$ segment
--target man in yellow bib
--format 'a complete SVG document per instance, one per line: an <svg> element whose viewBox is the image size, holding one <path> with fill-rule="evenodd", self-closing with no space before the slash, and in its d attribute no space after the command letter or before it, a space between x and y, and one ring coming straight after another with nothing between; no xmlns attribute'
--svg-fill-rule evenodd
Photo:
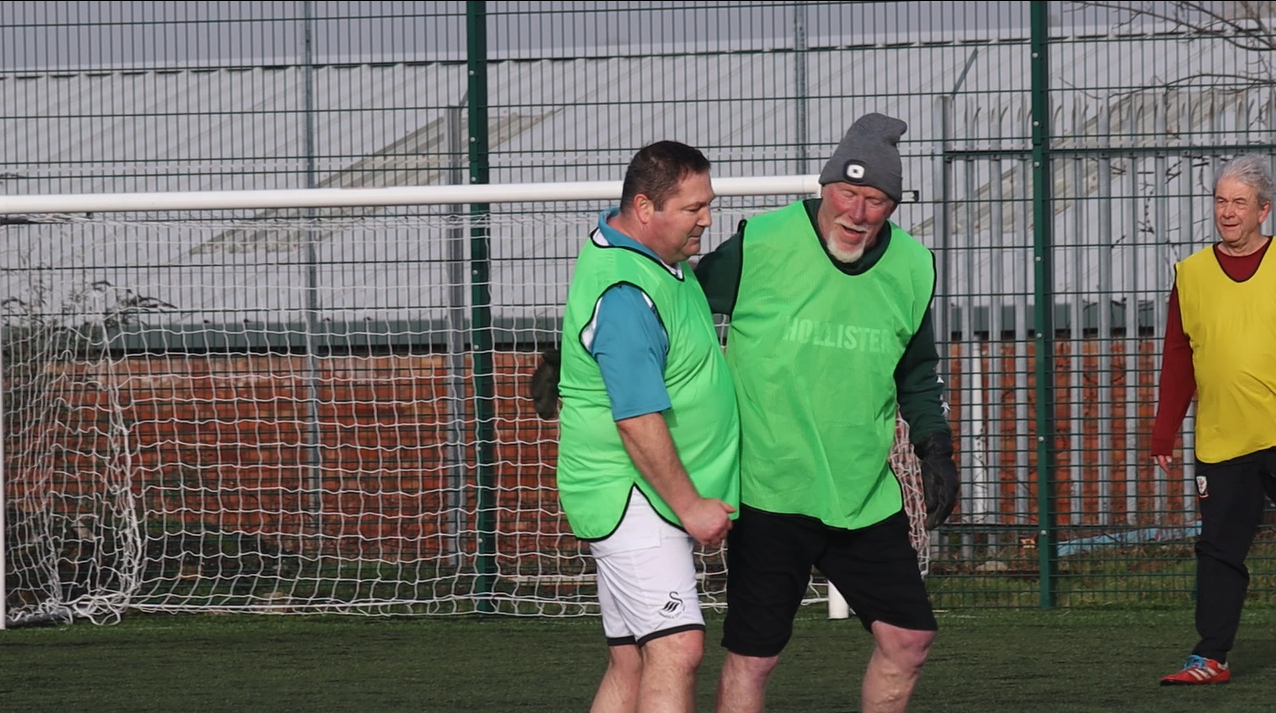
<svg viewBox="0 0 1276 713"><path fill-rule="evenodd" d="M1196 391L1196 479L1202 528L1196 547L1197 579L1196 627L1201 638L1181 670L1162 678L1162 685L1226 684L1232 677L1226 659L1234 642L1249 581L1245 560L1265 510L1265 496L1276 499L1276 256L1269 257L1271 240L1259 229L1272 210L1273 186L1269 156L1247 155L1228 162L1216 177L1214 191L1215 224L1221 241L1178 262L1169 308L1157 414L1153 431L1152 454L1168 474L1174 438Z"/></svg>

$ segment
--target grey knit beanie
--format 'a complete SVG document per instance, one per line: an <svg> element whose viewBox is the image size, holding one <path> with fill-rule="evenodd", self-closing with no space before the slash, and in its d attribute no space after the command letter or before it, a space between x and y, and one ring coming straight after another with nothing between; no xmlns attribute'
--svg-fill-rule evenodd
<svg viewBox="0 0 1276 713"><path fill-rule="evenodd" d="M896 203L902 199L902 167L897 145L900 138L907 130L907 125L904 121L877 113L871 113L861 117L849 128L819 176L820 186L838 182L876 187Z"/></svg>

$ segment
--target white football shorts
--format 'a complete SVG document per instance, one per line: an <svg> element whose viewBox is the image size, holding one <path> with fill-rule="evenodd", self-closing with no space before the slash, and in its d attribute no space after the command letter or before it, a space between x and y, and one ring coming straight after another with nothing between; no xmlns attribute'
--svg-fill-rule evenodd
<svg viewBox="0 0 1276 713"><path fill-rule="evenodd" d="M596 564L598 593L605 635L609 645L643 644L653 639L693 629L704 630L705 626L699 603L693 553L695 542L687 533L662 519L636 487L631 493L629 504L616 531L606 538L588 543Z"/></svg>

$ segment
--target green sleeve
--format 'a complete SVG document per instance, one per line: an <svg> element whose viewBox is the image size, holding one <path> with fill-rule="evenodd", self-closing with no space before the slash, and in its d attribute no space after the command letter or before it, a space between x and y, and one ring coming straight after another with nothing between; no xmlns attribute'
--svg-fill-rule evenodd
<svg viewBox="0 0 1276 713"><path fill-rule="evenodd" d="M934 432L952 433L946 417L946 405L943 399L943 384L936 371L939 359L937 351L931 311L928 307L917 333L913 337L895 370L897 397L901 414L910 427L910 441L916 445Z"/></svg>
<svg viewBox="0 0 1276 713"><path fill-rule="evenodd" d="M712 312L729 316L732 314L737 297L742 273L742 249L745 224L742 220L736 232L712 252L702 257L695 268L695 274L704 292Z"/></svg>

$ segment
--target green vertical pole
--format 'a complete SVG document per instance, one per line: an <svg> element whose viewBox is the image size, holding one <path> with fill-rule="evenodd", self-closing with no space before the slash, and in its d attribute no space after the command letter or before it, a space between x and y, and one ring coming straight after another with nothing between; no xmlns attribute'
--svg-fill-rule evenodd
<svg viewBox="0 0 1276 713"><path fill-rule="evenodd" d="M494 446L495 442L493 344L490 287L490 261L489 204L471 204L471 342L474 388L477 557L476 564L477 573L476 592L479 596L478 611L491 614L495 609L491 597L496 571L496 559ZM487 30L485 2L471 0L466 3L467 21L469 179L472 185L489 184L489 145L487 59Z"/></svg>
<svg viewBox="0 0 1276 713"><path fill-rule="evenodd" d="M318 330L320 326L319 311L321 304L319 294L317 264L317 233L314 222L317 212L315 208L306 208L302 211L306 221L305 233L306 277L305 346L307 377L307 409L306 462L309 473L308 484L314 552L324 553L323 520L323 478L322 439L319 410L319 365L317 353L319 347ZM309 1L303 3L303 54L304 60L303 75L305 158L306 174L305 185L309 190L318 187L317 173L316 108L314 86L314 62L313 3Z"/></svg>
<svg viewBox="0 0 1276 713"><path fill-rule="evenodd" d="M1053 320L1054 291L1053 287L1052 238L1053 212L1051 202L1052 174L1050 158L1050 113L1048 48L1050 32L1048 2L1031 2L1030 20L1033 186L1035 337L1035 389L1036 405L1040 596L1041 608L1052 608L1055 604L1057 569L1057 537L1053 499L1054 479L1054 412L1055 408L1053 354L1055 343Z"/></svg>

